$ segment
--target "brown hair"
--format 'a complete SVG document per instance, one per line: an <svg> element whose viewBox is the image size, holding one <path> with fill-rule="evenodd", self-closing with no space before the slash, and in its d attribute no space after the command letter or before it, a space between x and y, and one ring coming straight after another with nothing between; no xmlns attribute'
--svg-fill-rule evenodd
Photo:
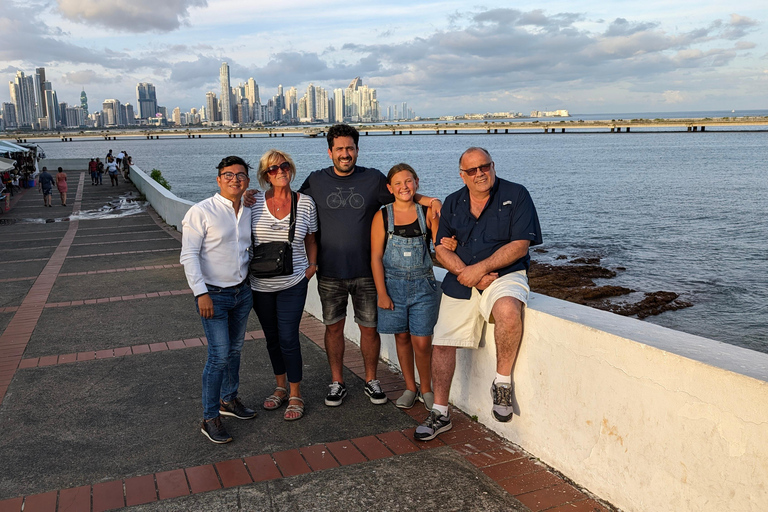
<svg viewBox="0 0 768 512"><path fill-rule="evenodd" d="M417 180L419 179L417 174L415 170L409 165L405 163L399 163L392 167L389 171L387 177L387 183L390 184L393 177L398 173L402 171L408 171L412 174L414 179Z"/></svg>

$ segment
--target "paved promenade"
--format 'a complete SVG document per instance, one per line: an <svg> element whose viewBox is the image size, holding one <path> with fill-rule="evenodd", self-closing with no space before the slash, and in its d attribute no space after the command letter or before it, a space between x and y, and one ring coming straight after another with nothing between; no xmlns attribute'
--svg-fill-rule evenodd
<svg viewBox="0 0 768 512"><path fill-rule="evenodd" d="M35 188L13 198L11 210L0 215L0 427L0 511L98 511L128 507L140 510L366 510L600 511L608 509L515 445L509 444L456 410L452 430L425 444L413 441L413 431L426 414L422 405L403 412L390 403L376 407L363 393L361 352L349 342L344 375L350 394L340 408L323 406L329 376L321 323L307 314L301 324L306 414L299 422L283 422L282 410L270 413L259 408L256 420L224 419L234 442L216 446L199 433L201 376L206 357L206 339L179 261L180 235L164 226L151 211L96 219L91 214L119 197L138 194L130 184L92 186L85 173L69 172L69 206L61 206L55 192L52 209L43 207L42 196ZM242 362L240 397L246 405L259 406L275 385L257 317L251 314ZM389 398L396 399L404 388L402 378L380 362L379 375Z"/></svg>

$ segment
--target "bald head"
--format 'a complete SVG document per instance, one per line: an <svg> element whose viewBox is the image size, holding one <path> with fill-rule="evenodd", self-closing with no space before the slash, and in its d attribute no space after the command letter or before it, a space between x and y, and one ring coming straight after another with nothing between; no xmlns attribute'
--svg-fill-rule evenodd
<svg viewBox="0 0 768 512"><path fill-rule="evenodd" d="M486 155L488 159L492 160L490 153L486 149L479 147L470 147L461 154L459 161L459 167L460 171L463 167L461 166L465 156L471 153L480 152Z"/></svg>

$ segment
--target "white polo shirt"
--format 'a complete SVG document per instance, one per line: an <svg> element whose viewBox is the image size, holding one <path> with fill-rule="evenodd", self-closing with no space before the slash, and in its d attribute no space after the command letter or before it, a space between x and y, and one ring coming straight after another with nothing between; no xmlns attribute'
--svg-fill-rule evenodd
<svg viewBox="0 0 768 512"><path fill-rule="evenodd" d="M188 283L196 297L208 292L206 284L222 287L230 287L242 283L248 276L248 267L250 259L251 235L251 210L242 203L236 216L232 201L217 193L212 197L199 202L189 209L182 222L182 246L180 261L184 268Z"/></svg>

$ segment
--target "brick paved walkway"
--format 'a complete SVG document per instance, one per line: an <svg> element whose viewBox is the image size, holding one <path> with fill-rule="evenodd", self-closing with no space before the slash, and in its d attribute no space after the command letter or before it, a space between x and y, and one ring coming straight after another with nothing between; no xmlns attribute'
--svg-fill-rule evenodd
<svg viewBox="0 0 768 512"><path fill-rule="evenodd" d="M429 509L438 502L442 509L597 511L610 509L519 448L503 440L455 409L452 430L425 444L413 441L413 430L426 414L421 406L403 412L392 405L372 406L362 394L363 361L358 348L348 341L345 363L350 394L341 408L322 406L328 371L324 360L322 323L306 314L300 326L305 362L306 418L288 424L262 410L254 421L227 424L236 441L224 446L211 445L199 432L199 377L205 358L205 340L178 263L179 236L156 219L152 212L100 220L62 220L79 211L97 210L107 199L136 191L129 185L92 187L83 173L69 173L71 207L44 208L38 191L28 190L3 217L1 259L5 262L0 303L0 426L7 434L0 442L0 511L98 511L135 506L142 510L216 509L279 510L289 507L322 510ZM260 328L252 314L244 355L241 395L246 403L258 403L274 386ZM390 399L396 399L405 387L401 377L380 362L379 377ZM391 475L361 493L359 479L371 479L370 474ZM325 492L329 482L348 491L339 494ZM26 222L22 219L54 219L47 223ZM390 490L378 496L375 485Z"/></svg>

